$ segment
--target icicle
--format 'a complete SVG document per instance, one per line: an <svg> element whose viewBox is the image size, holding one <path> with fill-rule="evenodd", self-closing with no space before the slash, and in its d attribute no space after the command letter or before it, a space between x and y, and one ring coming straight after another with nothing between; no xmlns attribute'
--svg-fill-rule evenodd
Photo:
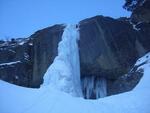
<svg viewBox="0 0 150 113"><path fill-rule="evenodd" d="M107 91L106 90L107 88L106 83L106 79L105 78L101 78L97 80L96 83L95 89L96 93L96 98L102 98L107 96Z"/></svg>
<svg viewBox="0 0 150 113"><path fill-rule="evenodd" d="M94 77L87 77L82 80L82 84L84 96L86 99L90 99L92 96L93 91L94 87Z"/></svg>
<svg viewBox="0 0 150 113"><path fill-rule="evenodd" d="M49 86L60 90L70 94L74 96L82 96L82 93L80 83L80 74L79 55L77 41L79 39L79 35L78 28L76 28L76 25L68 25L64 30L62 37L62 41L59 43L58 50L58 55L54 60L54 61L48 69L44 76L44 81L42 85L42 86L49 85Z"/></svg>
<svg viewBox="0 0 150 113"><path fill-rule="evenodd" d="M107 96L107 89L106 80L105 78L101 78L93 76L89 76L91 77L86 77L82 79L82 86L84 97L87 99L95 99L102 98L106 96Z"/></svg>

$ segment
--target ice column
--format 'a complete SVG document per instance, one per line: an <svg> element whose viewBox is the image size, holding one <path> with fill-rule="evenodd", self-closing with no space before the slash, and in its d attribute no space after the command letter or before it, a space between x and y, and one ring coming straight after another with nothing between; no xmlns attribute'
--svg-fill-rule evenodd
<svg viewBox="0 0 150 113"><path fill-rule="evenodd" d="M79 35L78 28L75 26L77 25L67 25L65 29L64 30L62 37L62 42L61 40L58 46L58 55L54 60L54 61L47 70L47 71L44 76L44 81L42 85L43 86L49 86L60 90L70 94L74 96L82 96L81 84L80 79L80 70L79 57L79 53L77 41L79 40Z"/></svg>
<svg viewBox="0 0 150 113"><path fill-rule="evenodd" d="M95 99L102 98L107 96L107 86L106 79L104 78L92 76L88 76L90 77L86 77L82 78L82 88L84 96L84 98L89 99Z"/></svg>

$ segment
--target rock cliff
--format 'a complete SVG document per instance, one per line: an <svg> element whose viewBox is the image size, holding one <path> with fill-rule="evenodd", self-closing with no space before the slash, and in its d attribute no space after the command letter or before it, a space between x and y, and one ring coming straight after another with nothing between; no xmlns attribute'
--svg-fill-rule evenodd
<svg viewBox="0 0 150 113"><path fill-rule="evenodd" d="M62 36L64 26L62 25L56 25L51 27L40 30L35 33L28 38L26 39L18 39L16 40L14 39L10 41L1 41L0 46L0 78L6 81L19 85L29 87L39 87L43 80L43 76L46 71L48 67L53 61L55 57L57 54L57 48L58 44L61 39L61 34Z"/></svg>
<svg viewBox="0 0 150 113"><path fill-rule="evenodd" d="M108 91L107 95L116 94L114 93L128 91L132 89L137 83L140 79L131 79L135 82L130 82L130 87L129 89L129 85L127 89L125 82L115 82L118 81L122 81L123 76L128 73L133 66L136 60L150 50L150 47L148 43L150 42L150 33L149 35L150 29L150 25L145 23L143 23L136 28L131 23L129 19L114 19L109 17L98 16L84 20L80 22L80 39L79 43L80 53L81 77L83 80L89 77L93 76L95 77L95 81L100 78L106 78L107 80ZM120 85L121 86L122 86L120 89L116 87Z"/></svg>

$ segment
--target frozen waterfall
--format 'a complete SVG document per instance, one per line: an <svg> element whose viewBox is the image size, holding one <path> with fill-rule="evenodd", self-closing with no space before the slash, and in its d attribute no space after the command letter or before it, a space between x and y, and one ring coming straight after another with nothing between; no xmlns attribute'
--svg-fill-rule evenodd
<svg viewBox="0 0 150 113"><path fill-rule="evenodd" d="M47 71L44 76L44 81L42 85L43 86L49 86L60 90L70 94L74 96L82 96L81 84L80 79L80 70L79 57L78 46L77 42L79 39L79 35L78 28L76 28L76 25L67 25L65 29L64 30L62 37L62 42L61 40L58 46L58 55L54 60L54 61L47 70Z"/></svg>
<svg viewBox="0 0 150 113"><path fill-rule="evenodd" d="M106 79L104 78L92 76L88 77L86 77L82 78L82 87L84 95L84 98L89 99L95 99L102 98L107 96L107 86Z"/></svg>
<svg viewBox="0 0 150 113"><path fill-rule="evenodd" d="M84 96L86 99L97 98L95 99L104 97L107 95L106 86L106 82L105 78L93 77L95 76L86 77L83 79L82 80L82 90L81 89L80 73L80 69L79 54L77 41L79 40L79 35L78 28L76 28L76 25L67 25L65 29L64 30L62 37L62 42L61 40L58 46L58 54L51 65L49 67L47 70L47 71L44 76L44 81L42 85L40 86L47 86L52 87L59 90L63 91L72 95L75 96L81 97L83 95L82 92L83 89Z"/></svg>

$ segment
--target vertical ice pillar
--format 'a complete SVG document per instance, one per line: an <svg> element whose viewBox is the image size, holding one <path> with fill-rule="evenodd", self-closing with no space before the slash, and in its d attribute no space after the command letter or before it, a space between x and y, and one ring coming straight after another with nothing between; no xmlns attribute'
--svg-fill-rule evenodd
<svg viewBox="0 0 150 113"><path fill-rule="evenodd" d="M43 86L48 85L51 87L55 88L70 94L74 96L82 96L82 92L80 84L80 72L79 55L78 46L77 41L79 40L79 36L78 27L77 29L76 25L67 25L65 29L64 30L62 37L62 41L59 43L58 48L58 55L54 60L54 61L50 66L44 76L44 81L42 85Z"/></svg>
<svg viewBox="0 0 150 113"><path fill-rule="evenodd" d="M95 99L102 98L106 96L107 96L107 86L106 79L104 78L92 76L90 76L82 78L82 88L84 96L86 99Z"/></svg>
<svg viewBox="0 0 150 113"><path fill-rule="evenodd" d="M96 98L102 98L107 96L107 90L106 79L104 78L99 78L96 82L95 88L96 92Z"/></svg>

